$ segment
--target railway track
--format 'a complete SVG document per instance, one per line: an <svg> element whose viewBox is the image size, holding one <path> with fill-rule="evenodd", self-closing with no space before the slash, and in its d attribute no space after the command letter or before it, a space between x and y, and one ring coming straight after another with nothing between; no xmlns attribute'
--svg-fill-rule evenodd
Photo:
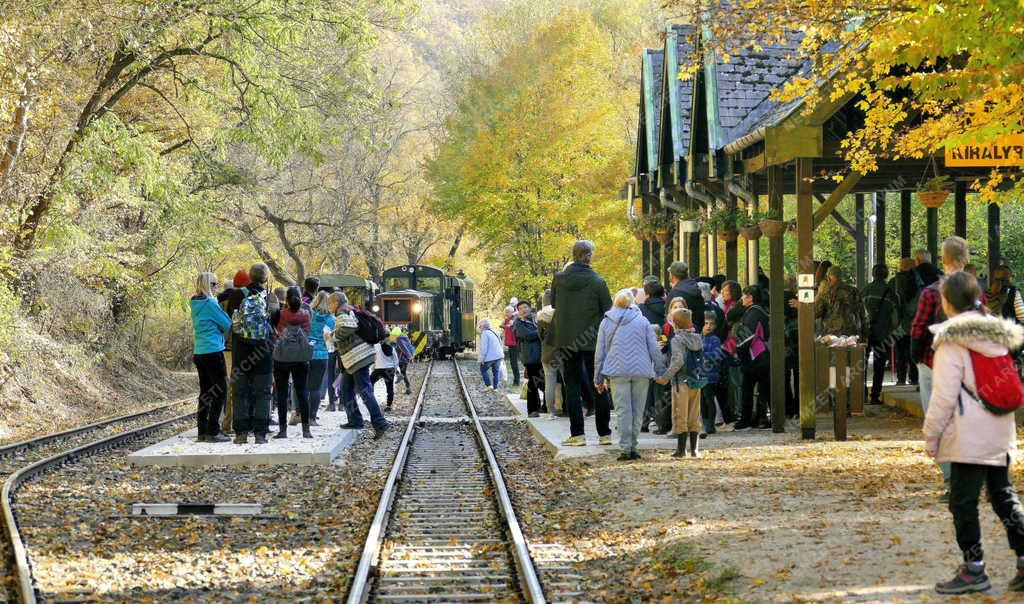
<svg viewBox="0 0 1024 604"><path fill-rule="evenodd" d="M349 593L348 604L371 601L392 602L546 602L545 597L507 491L505 481L457 363L435 361L428 370L388 478Z"/></svg>
<svg viewBox="0 0 1024 604"><path fill-rule="evenodd" d="M192 419L196 413L177 414L175 408L192 399L184 399L136 413L110 418L88 425L0 447L0 470L5 478L0 494L0 525L4 553L8 562L9 575L0 594L0 601L16 601L25 604L37 602L37 594L33 580L27 548L18 526L14 503L18 489L24 484L46 473L70 463L135 441L175 423ZM98 438L88 438L118 427L126 428Z"/></svg>

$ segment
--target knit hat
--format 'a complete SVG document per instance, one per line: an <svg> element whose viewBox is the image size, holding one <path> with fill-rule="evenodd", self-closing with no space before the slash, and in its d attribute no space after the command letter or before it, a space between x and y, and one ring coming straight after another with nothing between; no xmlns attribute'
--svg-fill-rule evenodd
<svg viewBox="0 0 1024 604"><path fill-rule="evenodd" d="M397 338L398 337L402 335L402 331L400 327L395 327L391 329L390 333L391 337Z"/></svg>
<svg viewBox="0 0 1024 604"><path fill-rule="evenodd" d="M235 275L232 281L233 283L233 287L238 288L246 287L252 283L251 279L247 270L241 268Z"/></svg>

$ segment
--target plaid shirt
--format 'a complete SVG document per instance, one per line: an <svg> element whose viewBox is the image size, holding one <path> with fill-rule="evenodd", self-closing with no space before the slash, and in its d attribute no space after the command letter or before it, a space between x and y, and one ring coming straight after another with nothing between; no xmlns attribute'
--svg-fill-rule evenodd
<svg viewBox="0 0 1024 604"><path fill-rule="evenodd" d="M910 328L910 337L912 341L912 349L917 351L916 360L932 367L934 352L932 347L933 335L929 327L934 324L943 322L947 319L942 311L940 288L945 279L941 279L923 289L920 295L916 314ZM987 304L987 296L982 292L981 300L982 304Z"/></svg>
<svg viewBox="0 0 1024 604"><path fill-rule="evenodd" d="M942 282L939 281L923 289L920 295L916 313L910 328L910 337L914 348L919 352L914 358L931 368L934 354L932 347L933 334L928 328L937 321L941 308L941 296L938 288Z"/></svg>

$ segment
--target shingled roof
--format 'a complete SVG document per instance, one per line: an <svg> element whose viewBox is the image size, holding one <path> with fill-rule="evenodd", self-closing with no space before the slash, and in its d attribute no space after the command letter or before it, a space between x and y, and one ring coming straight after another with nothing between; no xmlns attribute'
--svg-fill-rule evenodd
<svg viewBox="0 0 1024 604"><path fill-rule="evenodd" d="M706 87L708 98L708 125L710 146L715 150L721 149L728 143L744 136L751 126L758 124L767 116L786 112L792 108L790 102L780 104L769 98L771 91L780 87L805 67L806 62L798 57L797 51L802 35L794 31L786 43L762 46L756 50L753 44L730 55L729 60L725 61L714 53L708 53L705 65Z"/></svg>
<svg viewBox="0 0 1024 604"><path fill-rule="evenodd" d="M638 145L637 172L655 171L658 167L658 159L659 145L658 137L660 125L663 89L664 49L644 49L642 63L642 81L640 105L640 118L639 123L641 130L638 134Z"/></svg>
<svg viewBox="0 0 1024 604"><path fill-rule="evenodd" d="M664 164L668 159L673 162L686 158L689 150L693 88L692 80L679 80L679 75L681 61L695 52L696 44L696 30L693 25L684 24L669 26L666 38L665 73L665 89L667 94L666 113L670 119L668 131L662 123L663 150L667 142L671 143L672 157L661 158ZM670 140L665 140L666 134L672 135Z"/></svg>

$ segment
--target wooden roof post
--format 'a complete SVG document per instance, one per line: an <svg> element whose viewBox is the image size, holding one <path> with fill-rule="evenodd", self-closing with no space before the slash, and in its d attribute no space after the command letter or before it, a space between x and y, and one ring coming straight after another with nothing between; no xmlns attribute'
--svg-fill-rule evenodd
<svg viewBox="0 0 1024 604"><path fill-rule="evenodd" d="M938 256L938 208L926 208L926 214L927 248L932 258L933 263L938 264L940 260Z"/></svg>
<svg viewBox="0 0 1024 604"><path fill-rule="evenodd" d="M1000 252L1000 243L1001 225L1000 206L996 203L990 203L988 207L988 247L989 269L989 276L991 277L993 269L1001 263Z"/></svg>
<svg viewBox="0 0 1024 604"><path fill-rule="evenodd" d="M798 330L800 422L802 439L814 440L816 430L816 404L814 388L815 364L814 337L814 303L801 303L798 309ZM796 166L795 185L797 201L797 239L798 285L805 285L798 280L813 274L814 251L813 247L814 207L812 180L813 158L796 158ZM814 289L802 289L803 293Z"/></svg>
<svg viewBox="0 0 1024 604"><path fill-rule="evenodd" d="M642 267L643 277L652 274L652 251L650 242L646 239L642 239ZM641 194L641 216L646 216L649 212L649 204L646 195Z"/></svg>
<svg viewBox="0 0 1024 604"><path fill-rule="evenodd" d="M734 240L725 242L725 249L726 277L730 280L738 280L738 240ZM733 209L737 209L737 198L731 194L727 203L728 208Z"/></svg>
<svg viewBox="0 0 1024 604"><path fill-rule="evenodd" d="M875 264L886 264L886 191L874 192L875 204L875 214L876 218L875 229Z"/></svg>
<svg viewBox="0 0 1024 604"><path fill-rule="evenodd" d="M858 290L864 288L866 281L866 273L865 269L866 261L864 195L858 192L855 196L855 219L854 223L855 255L855 277Z"/></svg>
<svg viewBox="0 0 1024 604"><path fill-rule="evenodd" d="M910 258L912 253L911 244L911 190L900 190L900 258Z"/></svg>
<svg viewBox="0 0 1024 604"><path fill-rule="evenodd" d="M707 239L706 243L708 259L708 275L713 276L719 272L718 245L718 239L715 230L709 229L707 233ZM709 203L706 209L706 217L709 217L713 209Z"/></svg>
<svg viewBox="0 0 1024 604"><path fill-rule="evenodd" d="M783 335L785 331L784 268L784 237L769 237L769 320L770 402L772 426L773 433L781 433L785 431L786 411L786 400L785 343ZM768 194L768 208L781 219L783 215L783 192L781 188L782 175L780 166L775 165L768 168L767 190Z"/></svg>
<svg viewBox="0 0 1024 604"><path fill-rule="evenodd" d="M759 262L759 239L746 240L746 255L747 281L748 285L756 285L758 282L758 274L757 270ZM750 215L758 211L760 203L759 196L755 194L753 198L753 203L749 203L747 210Z"/></svg>
<svg viewBox="0 0 1024 604"><path fill-rule="evenodd" d="M954 234L967 239L967 218L966 199L968 182L963 181L956 181L954 193Z"/></svg>

